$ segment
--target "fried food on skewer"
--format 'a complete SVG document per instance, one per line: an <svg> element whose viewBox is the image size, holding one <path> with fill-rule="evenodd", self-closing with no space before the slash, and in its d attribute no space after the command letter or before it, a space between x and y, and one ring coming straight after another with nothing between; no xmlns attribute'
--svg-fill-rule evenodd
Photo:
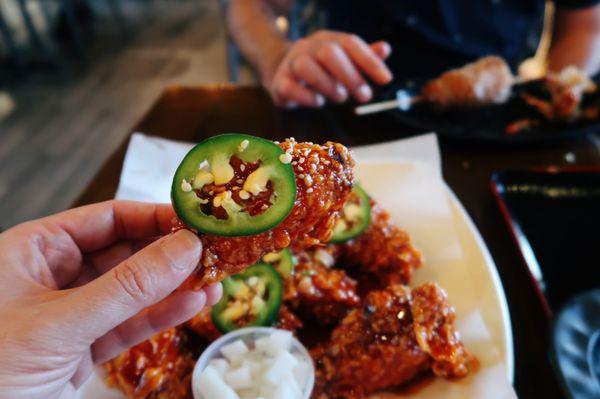
<svg viewBox="0 0 600 399"><path fill-rule="evenodd" d="M332 268L334 261L328 247L300 253L296 255L298 262L290 279L285 283L284 300L290 306L304 316L323 325L331 325L342 319L350 309L357 307L360 303L360 299L357 293L357 282L348 276L344 270Z"/></svg>
<svg viewBox="0 0 600 399"><path fill-rule="evenodd" d="M345 243L337 245L337 252L336 256L338 264L358 271L364 275L366 271L376 277L379 287L384 287L390 284L410 284L414 270L422 266L422 254L413 246L409 234L396 226L390 219L389 213L379 204L371 199L371 214L369 227L362 235Z"/></svg>
<svg viewBox="0 0 600 399"><path fill-rule="evenodd" d="M110 386L117 387L130 399L191 399L190 384L191 375L196 359L184 348L186 339L183 330L171 328L129 349L104 365L107 372L107 381Z"/></svg>
<svg viewBox="0 0 600 399"><path fill-rule="evenodd" d="M501 104L507 101L510 96L515 79L508 65L501 57L493 56L487 56L459 68L448 71L426 84L421 91L420 100L433 104L442 108L469 107L497 104Z"/></svg>
<svg viewBox="0 0 600 399"><path fill-rule="evenodd" d="M412 290L406 286L394 285L382 290L369 293L360 309L352 310L333 332L329 341L317 347L311 352L316 365L316 386L313 396L317 399L360 399L371 393L396 387L406 383L424 371L431 370L437 375L445 377L464 377L469 373L472 359L459 340L453 324L455 316L453 308L448 304L444 291L435 284L427 284Z"/></svg>
<svg viewBox="0 0 600 399"><path fill-rule="evenodd" d="M226 277L240 272L257 261L265 254L278 251L291 245L297 249L304 249L327 241L330 237L339 212L353 187L353 160L347 148L340 144L329 142L323 145L308 143L298 143L291 138L278 145L289 157L286 161L292 165L296 183L296 197L291 211L283 221L271 229L259 234L235 237L228 237L206 234L200 234L204 249L199 270L186 282L197 288L220 281ZM203 203L212 204L216 193L234 193L226 199L237 201L240 192L239 187L258 166L238 161L232 158L233 177L225 185L217 186L213 183L204 185L196 194ZM245 201L246 211L251 214L260 214L262 209L268 209L270 203L276 201L277 194L270 185L266 185L260 193Z"/></svg>

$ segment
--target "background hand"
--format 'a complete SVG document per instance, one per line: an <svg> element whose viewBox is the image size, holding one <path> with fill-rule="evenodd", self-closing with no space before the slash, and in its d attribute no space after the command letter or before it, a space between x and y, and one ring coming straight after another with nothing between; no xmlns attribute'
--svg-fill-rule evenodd
<svg viewBox="0 0 600 399"><path fill-rule="evenodd" d="M291 107L298 105L309 107L321 107L327 98L335 102L345 102L351 94L358 102L368 102L372 96L372 91L365 78L371 79L375 83L381 85L389 83L393 76L383 61L391 54L391 48L388 43L381 41L369 45L356 35L330 31L319 31L294 43L284 56L272 78L263 82L277 105Z"/></svg>
<svg viewBox="0 0 600 399"><path fill-rule="evenodd" d="M201 291L174 291L197 266L202 251L201 244L196 235L186 230L170 234L174 212L170 206L118 201L113 201L80 208L17 226L0 235L0 398L73 398L76 389L91 373L93 364L106 361L122 351L160 331L189 319L205 306L215 304L221 294L220 284Z"/></svg>

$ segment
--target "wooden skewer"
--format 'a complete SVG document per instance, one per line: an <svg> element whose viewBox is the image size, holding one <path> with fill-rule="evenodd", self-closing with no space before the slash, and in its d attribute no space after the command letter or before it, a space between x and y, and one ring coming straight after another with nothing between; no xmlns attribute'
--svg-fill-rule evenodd
<svg viewBox="0 0 600 399"><path fill-rule="evenodd" d="M406 111L410 109L412 105L422 100L420 96L411 96L407 91L403 90L399 90L397 93L396 99L359 106L355 108L355 115L364 115L376 113L385 111L393 109L399 109L403 111Z"/></svg>

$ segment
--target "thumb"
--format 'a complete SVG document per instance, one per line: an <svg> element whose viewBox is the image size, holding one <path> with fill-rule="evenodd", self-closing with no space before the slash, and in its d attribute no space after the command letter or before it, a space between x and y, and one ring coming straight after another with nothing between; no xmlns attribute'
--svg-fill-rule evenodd
<svg viewBox="0 0 600 399"><path fill-rule="evenodd" d="M180 230L153 243L124 261L103 275L84 286L77 289L64 299L69 302L65 307L69 311L65 322L84 337L93 340L101 336L143 310L168 296L191 274L199 263L202 247L199 239L192 231Z"/></svg>

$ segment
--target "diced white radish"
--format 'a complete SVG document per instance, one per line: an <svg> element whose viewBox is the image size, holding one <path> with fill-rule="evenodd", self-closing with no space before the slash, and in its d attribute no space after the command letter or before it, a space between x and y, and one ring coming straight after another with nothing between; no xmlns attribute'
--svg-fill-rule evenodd
<svg viewBox="0 0 600 399"><path fill-rule="evenodd" d="M207 366L200 375L199 380L199 391L204 399L240 399L236 392L227 385L221 378L216 369L211 366Z"/></svg>
<svg viewBox="0 0 600 399"><path fill-rule="evenodd" d="M244 356L248 354L249 350L246 344L241 340L237 340L232 343L224 346L221 348L221 352L224 357L231 362L233 362L237 360L241 361Z"/></svg>
<svg viewBox="0 0 600 399"><path fill-rule="evenodd" d="M268 353L268 349L270 345L270 336L266 336L261 338L260 338L255 341L255 349L264 353Z"/></svg>
<svg viewBox="0 0 600 399"><path fill-rule="evenodd" d="M199 392L203 399L302 399L304 390L310 376L311 368L311 362L300 354L292 351L293 336L289 331L277 331L268 336L256 340L248 345L242 340L235 341L221 348L221 353L224 358L212 359L193 386L200 386Z"/></svg>
<svg viewBox="0 0 600 399"><path fill-rule="evenodd" d="M229 385L229 386L235 390L249 388L252 386L252 380L250 368L243 365L235 370L230 371L225 374L225 380Z"/></svg>
<svg viewBox="0 0 600 399"><path fill-rule="evenodd" d="M281 380L287 373L291 373L293 369L298 363L295 357L288 352L280 352L275 359L269 368L265 375L265 380L273 385L277 385Z"/></svg>
<svg viewBox="0 0 600 399"><path fill-rule="evenodd" d="M296 359L299 360L298 365L292 371L295 378L299 386L305 386L308 380L310 371L310 365L303 359Z"/></svg>
<svg viewBox="0 0 600 399"><path fill-rule="evenodd" d="M272 397L272 399L297 399L297 397L288 385L284 384L279 384L274 393Z"/></svg>
<svg viewBox="0 0 600 399"><path fill-rule="evenodd" d="M279 330L269 336L269 341L267 349L267 353L274 356L283 351L288 351L291 349L291 345L293 337L291 332L287 331Z"/></svg>
<svg viewBox="0 0 600 399"><path fill-rule="evenodd" d="M208 362L208 366L212 366L219 374L222 378L223 377L229 368L229 364L226 360L221 358L217 358L212 360Z"/></svg>
<svg viewBox="0 0 600 399"><path fill-rule="evenodd" d="M293 392L295 397L301 397L302 395L302 391L299 386L292 373L290 373L284 377L281 384L289 386L291 391Z"/></svg>

